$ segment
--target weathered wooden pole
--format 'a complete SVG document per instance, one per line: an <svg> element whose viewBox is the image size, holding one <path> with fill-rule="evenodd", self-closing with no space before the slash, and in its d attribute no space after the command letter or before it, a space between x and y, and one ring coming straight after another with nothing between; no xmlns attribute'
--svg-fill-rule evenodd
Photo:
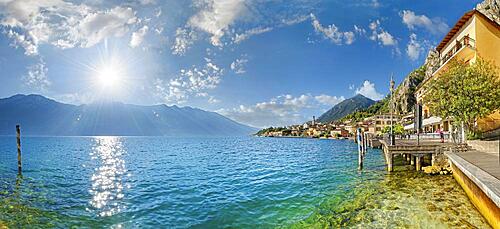
<svg viewBox="0 0 500 229"><path fill-rule="evenodd" d="M417 155L416 158L416 171L421 171L422 165L422 159L420 155Z"/></svg>
<svg viewBox="0 0 500 229"><path fill-rule="evenodd" d="M387 165L388 172L392 172L393 170L393 166L394 160L393 162L394 157L393 159L393 154L389 151L387 155L388 161L388 167Z"/></svg>
<svg viewBox="0 0 500 229"><path fill-rule="evenodd" d="M365 147L363 147L364 152L365 151L364 154L365 152L365 155L368 150L368 133L363 133L363 138L365 143Z"/></svg>
<svg viewBox="0 0 500 229"><path fill-rule="evenodd" d="M17 141L17 149L18 169L18 173L21 174L22 172L22 165L21 148L20 131L20 125L16 125Z"/></svg>
<svg viewBox="0 0 500 229"><path fill-rule="evenodd" d="M358 152L358 169L361 170L362 170L363 166L363 142L364 142L362 133L361 132L361 128L358 128L357 130L357 134Z"/></svg>

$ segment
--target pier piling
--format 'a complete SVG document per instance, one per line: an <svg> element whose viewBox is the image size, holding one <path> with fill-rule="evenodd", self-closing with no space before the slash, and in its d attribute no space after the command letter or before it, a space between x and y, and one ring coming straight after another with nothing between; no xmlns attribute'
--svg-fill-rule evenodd
<svg viewBox="0 0 500 229"><path fill-rule="evenodd" d="M416 161L415 159L416 163L415 161L416 167L416 171L421 171L422 165L422 158L421 156L417 156L415 157Z"/></svg>
<svg viewBox="0 0 500 229"><path fill-rule="evenodd" d="M22 172L22 165L21 148L20 131L20 125L16 125L16 129L17 143L17 150L18 168L18 173L21 174Z"/></svg>
<svg viewBox="0 0 500 229"><path fill-rule="evenodd" d="M358 152L358 169L361 170L362 170L363 166L364 154L365 147L364 144L365 142L363 136L364 138L362 131L361 133L361 128L358 128L357 133Z"/></svg>

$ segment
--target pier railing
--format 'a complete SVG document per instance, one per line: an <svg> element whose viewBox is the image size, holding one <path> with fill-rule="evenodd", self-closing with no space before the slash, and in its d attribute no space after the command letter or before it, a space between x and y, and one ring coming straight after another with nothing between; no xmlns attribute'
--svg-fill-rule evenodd
<svg viewBox="0 0 500 229"><path fill-rule="evenodd" d="M438 133L421 133L420 135L419 133L419 138L422 139L440 139L440 134ZM444 139L446 140L450 140L451 138L451 134L449 133L444 133ZM417 135L416 134L412 134L411 136L410 134L410 139L417 139Z"/></svg>

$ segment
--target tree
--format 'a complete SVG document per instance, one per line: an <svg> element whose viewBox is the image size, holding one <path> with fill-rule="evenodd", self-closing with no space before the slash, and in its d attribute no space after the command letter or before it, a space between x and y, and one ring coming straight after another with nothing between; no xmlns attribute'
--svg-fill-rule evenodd
<svg viewBox="0 0 500 229"><path fill-rule="evenodd" d="M404 127L400 124L395 124L393 127L393 133L396 135L400 135L404 133ZM382 133L390 133L390 126L386 126L382 129Z"/></svg>
<svg viewBox="0 0 500 229"><path fill-rule="evenodd" d="M444 72L428 83L425 89L428 90L425 94L424 99L429 106L431 113L438 114L442 119L451 118L456 122L464 122L468 130L477 133L477 128L475 125L475 121L488 115L500 108L500 79L498 67L489 62L478 57L475 63L469 64L461 60L452 59L449 63L448 67Z"/></svg>

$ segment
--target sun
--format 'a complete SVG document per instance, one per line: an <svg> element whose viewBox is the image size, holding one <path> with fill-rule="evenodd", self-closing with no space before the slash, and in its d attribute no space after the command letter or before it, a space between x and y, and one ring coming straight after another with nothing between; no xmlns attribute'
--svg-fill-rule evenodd
<svg viewBox="0 0 500 229"><path fill-rule="evenodd" d="M102 87L107 88L111 88L119 86L121 79L121 73L118 67L111 65L107 66L105 66L98 70L96 79L98 84Z"/></svg>

